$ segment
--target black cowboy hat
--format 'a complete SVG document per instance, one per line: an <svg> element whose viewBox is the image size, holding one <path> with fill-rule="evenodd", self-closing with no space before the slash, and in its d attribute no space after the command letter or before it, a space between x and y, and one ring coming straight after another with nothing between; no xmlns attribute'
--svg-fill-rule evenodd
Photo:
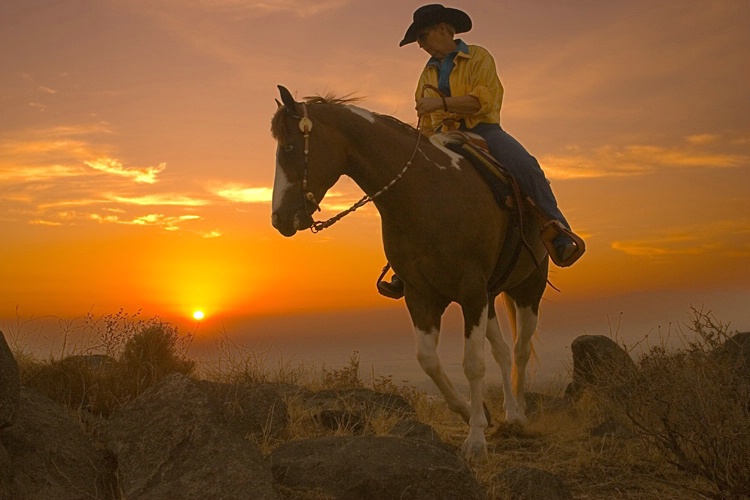
<svg viewBox="0 0 750 500"><path fill-rule="evenodd" d="M464 12L460 10L452 8L447 8L440 4L430 4L421 7L414 12L413 17L413 21L407 30L405 36L398 46L403 46L416 41L419 33L424 29L438 24L444 22L454 27L457 33L461 33L469 31L472 26L472 22L469 16Z"/></svg>

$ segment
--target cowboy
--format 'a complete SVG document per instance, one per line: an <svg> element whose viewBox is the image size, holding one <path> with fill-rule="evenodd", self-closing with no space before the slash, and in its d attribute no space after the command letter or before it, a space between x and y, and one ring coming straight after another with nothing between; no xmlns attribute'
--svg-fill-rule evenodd
<svg viewBox="0 0 750 500"><path fill-rule="evenodd" d="M503 88L496 71L494 59L485 48L475 45L467 45L463 40L454 38L456 34L469 31L473 25L470 17L463 11L438 4L430 4L419 8L413 13L413 20L399 46L404 46L415 42L431 56L421 74L416 91L416 108L423 131L459 129L477 134L486 141L490 154L519 182L522 189L545 215L553 231L545 232L549 239L552 261L563 268L571 265L584 253L583 241L570 230L570 226L558 207L555 197L537 160L517 141L500 127L500 112L503 95ZM391 281L378 281L378 291L387 297L398 298L403 296L404 284L395 274ZM437 96L423 97L424 87L436 87L441 93Z"/></svg>

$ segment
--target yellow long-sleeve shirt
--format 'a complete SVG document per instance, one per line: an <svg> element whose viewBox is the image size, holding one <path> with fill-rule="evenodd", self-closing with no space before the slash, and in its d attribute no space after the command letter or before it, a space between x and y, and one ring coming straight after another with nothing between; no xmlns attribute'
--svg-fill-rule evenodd
<svg viewBox="0 0 750 500"><path fill-rule="evenodd" d="M479 123L500 123L500 112L503 95L503 88L498 76L494 60L491 54L481 46L473 45L468 45L468 53L458 50L454 60L454 66L449 77L451 96L458 96L471 95L477 98L481 104L481 108L477 113L469 115L446 112L441 110L422 116L422 128L426 130L436 130L447 117L455 121L449 126L443 126L444 130L459 127L458 121L463 120L467 128L471 129ZM432 64L427 64L420 77L415 95L417 99L426 96L435 96L435 91L427 89L423 95L424 84L428 84L438 88L439 73L438 68Z"/></svg>

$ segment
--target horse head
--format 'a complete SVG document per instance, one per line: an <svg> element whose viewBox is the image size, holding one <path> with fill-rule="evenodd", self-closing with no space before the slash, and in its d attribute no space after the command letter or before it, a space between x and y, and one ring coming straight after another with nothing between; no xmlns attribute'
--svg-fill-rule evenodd
<svg viewBox="0 0 750 500"><path fill-rule="evenodd" d="M319 205L326 193L335 183L343 172L346 161L346 149L340 141L342 137L333 127L311 113L313 106L295 101L290 92L283 86L279 86L281 102L272 122L272 134L277 141L276 168L272 200L272 225L284 236L293 236L297 231L309 228L315 223L311 214L320 209Z"/></svg>

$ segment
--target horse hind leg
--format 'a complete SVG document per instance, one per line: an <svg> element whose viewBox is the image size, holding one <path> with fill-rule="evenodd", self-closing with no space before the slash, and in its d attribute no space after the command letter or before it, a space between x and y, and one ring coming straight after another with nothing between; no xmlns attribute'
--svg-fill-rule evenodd
<svg viewBox="0 0 750 500"><path fill-rule="evenodd" d="M509 346L503 337L497 317L494 305L494 297L490 297L486 337L490 344L491 350L494 358L500 367L503 392L503 403L505 414L505 419L507 423L524 423L523 413L519 413L519 407L515 396L513 393L511 379L512 360Z"/></svg>
<svg viewBox="0 0 750 500"><path fill-rule="evenodd" d="M485 432L489 422L486 414L483 396L484 388L484 379L486 370L484 358L484 348L487 328L488 309L486 303L481 305L481 310L477 313L469 308L464 307L465 337L463 364L463 368L469 384L471 398L470 403L469 433L462 447L462 451L467 458L474 458L487 455L487 446L485 436Z"/></svg>
<svg viewBox="0 0 750 500"><path fill-rule="evenodd" d="M518 404L520 421L525 421L526 400L525 398L526 370L532 350L532 338L538 322L537 308L530 306L519 307L515 300L508 295L504 294L505 304L509 311L509 315L513 320L511 324L514 332L513 363L511 373L512 390Z"/></svg>

